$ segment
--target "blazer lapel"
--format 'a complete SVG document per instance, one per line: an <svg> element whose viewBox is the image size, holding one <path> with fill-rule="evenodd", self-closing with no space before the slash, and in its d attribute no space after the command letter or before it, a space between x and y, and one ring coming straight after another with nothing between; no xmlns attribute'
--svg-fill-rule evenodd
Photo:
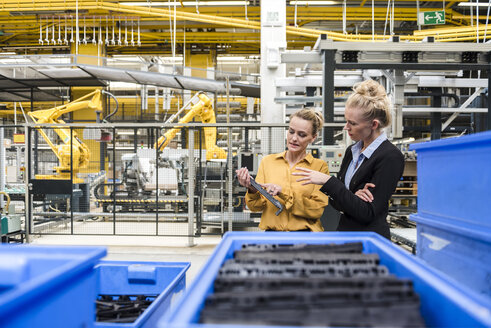
<svg viewBox="0 0 491 328"><path fill-rule="evenodd" d="M338 175L338 179L344 184L345 180L345 176L348 168L349 166L349 164L352 160L352 153L350 148L349 151L344 155L348 158L346 158L347 164L339 173Z"/></svg>
<svg viewBox="0 0 491 328"><path fill-rule="evenodd" d="M355 192L354 187L358 184L359 178L360 177L364 176L365 172L364 172L366 167L368 166L370 161L373 157L373 153L372 156L369 158L365 158L362 163L358 168L351 179L349 189L353 192Z"/></svg>
<svg viewBox="0 0 491 328"><path fill-rule="evenodd" d="M380 144L378 148L374 151L370 157L371 158L366 158L357 170L351 179L349 188L352 192L356 192L357 191L352 189L357 185L359 181L359 177L362 177L365 173L366 168L370 165L371 161L382 151L383 146L385 142L389 142L386 140Z"/></svg>

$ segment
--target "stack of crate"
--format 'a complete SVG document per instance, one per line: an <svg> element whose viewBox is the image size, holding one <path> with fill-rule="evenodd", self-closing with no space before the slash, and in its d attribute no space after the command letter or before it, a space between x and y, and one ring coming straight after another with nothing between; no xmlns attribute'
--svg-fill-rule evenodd
<svg viewBox="0 0 491 328"><path fill-rule="evenodd" d="M457 281L478 293L491 309L491 199L489 190L491 185L491 131L457 138L440 140L412 145L418 156L418 172L419 190L418 213L410 216L412 220L417 222L417 255L429 264L447 274Z"/></svg>

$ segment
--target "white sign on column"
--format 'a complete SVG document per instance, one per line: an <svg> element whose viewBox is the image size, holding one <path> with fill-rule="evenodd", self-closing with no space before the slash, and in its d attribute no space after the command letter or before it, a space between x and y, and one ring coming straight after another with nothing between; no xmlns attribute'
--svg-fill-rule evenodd
<svg viewBox="0 0 491 328"><path fill-rule="evenodd" d="M283 104L278 104L273 101L276 96L280 96L275 85L275 79L285 77L286 67L281 62L280 54L286 47L286 0L261 0L261 64L260 68L261 80L261 123L285 123L285 108ZM284 151L285 147L285 130L282 128L271 129L263 128L261 132L261 150L263 154L274 153Z"/></svg>

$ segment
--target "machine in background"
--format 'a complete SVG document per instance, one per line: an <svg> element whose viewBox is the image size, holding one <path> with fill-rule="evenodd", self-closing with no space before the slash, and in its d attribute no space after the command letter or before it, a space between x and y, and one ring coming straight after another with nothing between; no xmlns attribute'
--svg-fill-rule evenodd
<svg viewBox="0 0 491 328"><path fill-rule="evenodd" d="M59 126L66 123L60 117L64 114L80 110L90 109L98 113L103 111L102 95L106 94L112 97L116 102L116 109L104 118L104 122L118 111L118 102L113 95L105 91L98 89L69 103L49 109L29 112L28 115L35 124L53 124L47 127L53 130L59 137L61 144L51 139L41 126L35 127L49 146L59 161L59 165L53 168L53 174L44 175L36 174L34 179L29 180L31 192L35 200L43 202L43 207L50 210L56 207L55 203L61 203L61 211L68 205L63 204L72 198L71 206L74 211L79 212L89 211L90 205L90 185L78 176L78 172L89 165L91 154L89 147L80 139L74 129Z"/></svg>
<svg viewBox="0 0 491 328"><path fill-rule="evenodd" d="M337 176L339 172L346 148L346 147L338 145L314 145L309 148L314 158L318 158L324 161L328 164L329 171L331 175Z"/></svg>
<svg viewBox="0 0 491 328"><path fill-rule="evenodd" d="M164 132L154 145L155 149L138 149L136 153L129 153L122 156L123 165L121 182L116 183L100 183L94 190L94 194L98 202L103 204L103 211L113 211L113 205L118 212L137 211L181 211L186 210L188 193L186 186L188 149L170 149L166 148L184 126L195 118L199 119L204 123L217 123L212 105L212 100L202 92L198 92L189 101L167 120L165 124L173 123L183 111L188 110L186 114L177 122L176 126ZM210 161L224 162L227 157L226 151L216 145L217 128L213 127L204 127L205 150L201 159L206 159L204 171L206 182L206 173L212 174L215 170L207 165ZM104 194L104 190L112 189L108 195ZM195 161L200 161L196 155ZM200 168L202 163L197 163ZM156 148L158 152L158 160L157 155Z"/></svg>

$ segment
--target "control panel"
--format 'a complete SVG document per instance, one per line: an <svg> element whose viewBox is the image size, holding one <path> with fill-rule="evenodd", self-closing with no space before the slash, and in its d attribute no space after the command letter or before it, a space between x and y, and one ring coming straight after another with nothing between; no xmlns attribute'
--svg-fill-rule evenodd
<svg viewBox="0 0 491 328"><path fill-rule="evenodd" d="M310 149L313 157L321 159L328 164L329 172L332 174L336 174L339 172L342 161L344 154L346 148L338 145L332 146L320 145L322 146L311 146Z"/></svg>

